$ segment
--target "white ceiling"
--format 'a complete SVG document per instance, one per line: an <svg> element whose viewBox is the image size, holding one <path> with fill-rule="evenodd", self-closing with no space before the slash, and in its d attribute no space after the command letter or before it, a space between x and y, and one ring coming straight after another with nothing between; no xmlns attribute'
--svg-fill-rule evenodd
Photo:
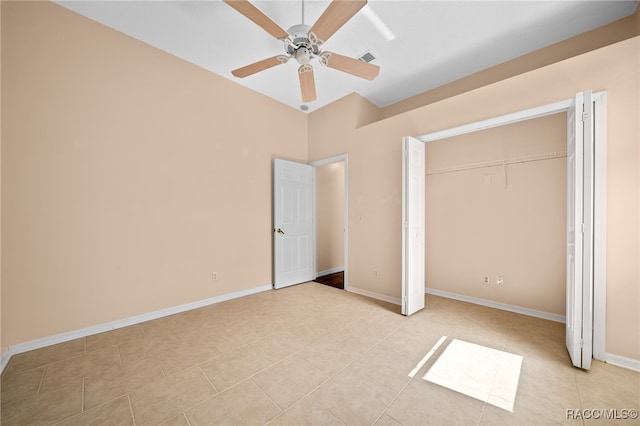
<svg viewBox="0 0 640 426"><path fill-rule="evenodd" d="M371 0L366 7L371 9L395 35L395 39L388 41L362 10L334 34L324 46L325 50L357 58L368 50L377 58L373 62L381 67L380 75L374 81L367 81L313 62L318 98L307 105L311 112L354 91L381 107L388 105L632 14L638 1L564 1L427 1ZM292 61L242 79L232 76L230 71L260 60L284 53L283 44L220 0L192 1L85 1L55 1L60 5L297 109L302 105L297 74L298 63ZM301 0L254 1L253 4L285 29L301 22ZM312 25L329 4L329 0L304 0L305 23Z"/></svg>

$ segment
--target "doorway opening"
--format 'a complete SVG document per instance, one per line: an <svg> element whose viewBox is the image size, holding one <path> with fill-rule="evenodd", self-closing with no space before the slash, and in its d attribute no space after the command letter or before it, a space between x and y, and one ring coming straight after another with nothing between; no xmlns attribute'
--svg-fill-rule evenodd
<svg viewBox="0 0 640 426"><path fill-rule="evenodd" d="M430 290L439 290L536 310L550 320L563 320L566 304L566 203L567 172L566 167L567 113L554 114L426 143L426 232L429 237L426 241L426 279Z"/></svg>
<svg viewBox="0 0 640 426"><path fill-rule="evenodd" d="M346 154L309 163L315 169L315 225L316 268L314 281L340 289L347 289L347 230L348 226L347 205L347 180L348 167Z"/></svg>

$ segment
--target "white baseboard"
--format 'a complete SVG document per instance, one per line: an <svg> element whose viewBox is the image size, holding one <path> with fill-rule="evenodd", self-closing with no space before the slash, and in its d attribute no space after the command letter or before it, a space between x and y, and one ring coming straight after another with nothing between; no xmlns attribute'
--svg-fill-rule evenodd
<svg viewBox="0 0 640 426"><path fill-rule="evenodd" d="M608 353L605 352L605 357L604 361L607 363L618 366L624 368L640 372L640 360L638 360L621 356Z"/></svg>
<svg viewBox="0 0 640 426"><path fill-rule="evenodd" d="M508 311L530 316L544 319L562 323L565 323L566 319L565 316L550 313L498 302L457 294L435 289L426 288L424 293L433 295L457 300L489 307Z"/></svg>
<svg viewBox="0 0 640 426"><path fill-rule="evenodd" d="M372 298L383 301L398 305L401 305L401 300L399 299L362 289L351 286L349 286L347 291L351 292Z"/></svg>
<svg viewBox="0 0 640 426"><path fill-rule="evenodd" d="M236 292L156 311L77 330L19 344L7 348L0 357L0 373L2 372L13 355L63 342L152 320L179 313L270 290L273 288L271 283L260 286ZM433 289L426 289L425 293L486 306L559 322L566 321L563 316L501 303L486 300ZM640 371L640 360L633 359L605 352L604 362L635 371ZM399 299L355 287L349 287L348 291L401 306L401 300Z"/></svg>
<svg viewBox="0 0 640 426"><path fill-rule="evenodd" d="M316 278L340 272L344 272L344 266L338 266L340 267L333 268L326 270L316 272L315 278L316 276Z"/></svg>
<svg viewBox="0 0 640 426"><path fill-rule="evenodd" d="M2 372L13 355L80 338L156 319L199 308L250 295L270 290L274 287L271 283L260 286L189 303L159 310L81 329L55 335L11 346L5 350L0 359L0 373Z"/></svg>
<svg viewBox="0 0 640 426"><path fill-rule="evenodd" d="M3 371L8 362L12 355L12 353L11 348L7 348L2 354L0 358L0 373Z"/></svg>

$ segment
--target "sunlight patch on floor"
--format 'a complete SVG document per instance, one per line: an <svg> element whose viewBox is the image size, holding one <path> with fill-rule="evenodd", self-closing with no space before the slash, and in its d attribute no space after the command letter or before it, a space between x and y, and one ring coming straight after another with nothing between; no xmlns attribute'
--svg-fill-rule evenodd
<svg viewBox="0 0 640 426"><path fill-rule="evenodd" d="M522 356L517 355L459 340L453 339L427 372L423 379L469 396L506 410L513 412L514 404L519 380L522 361Z"/></svg>

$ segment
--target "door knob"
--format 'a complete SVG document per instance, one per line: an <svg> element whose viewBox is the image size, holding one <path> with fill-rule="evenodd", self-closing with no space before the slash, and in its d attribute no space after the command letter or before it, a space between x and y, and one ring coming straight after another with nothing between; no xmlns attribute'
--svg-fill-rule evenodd
<svg viewBox="0 0 640 426"><path fill-rule="evenodd" d="M281 228L277 228L276 232L283 235L285 234L283 230Z"/></svg>

